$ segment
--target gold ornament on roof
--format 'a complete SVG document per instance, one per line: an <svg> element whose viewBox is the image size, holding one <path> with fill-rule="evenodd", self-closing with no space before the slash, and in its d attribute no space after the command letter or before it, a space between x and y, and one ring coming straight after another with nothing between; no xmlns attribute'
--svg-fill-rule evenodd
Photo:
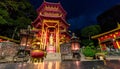
<svg viewBox="0 0 120 69"><path fill-rule="evenodd" d="M120 25L118 21L117 23L117 27L120 28Z"/></svg>

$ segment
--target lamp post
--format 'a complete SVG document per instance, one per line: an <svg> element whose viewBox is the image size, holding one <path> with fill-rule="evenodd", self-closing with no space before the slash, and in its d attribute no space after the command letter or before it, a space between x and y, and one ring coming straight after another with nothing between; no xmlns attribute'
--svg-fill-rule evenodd
<svg viewBox="0 0 120 69"><path fill-rule="evenodd" d="M31 27L32 26L28 25L27 29L21 29L20 32L20 37L21 37L20 41L20 45L18 49L19 49L20 53L24 53L22 54L26 56L28 54L30 54L30 48L32 43L31 43L33 39L33 35L34 35L31 31ZM21 52L21 50L22 50L22 51ZM27 54L26 55L26 53L27 53Z"/></svg>
<svg viewBox="0 0 120 69"><path fill-rule="evenodd" d="M75 36L75 33L73 33L72 36L70 43L71 41L71 48L73 56L73 58L80 58L80 43L79 39Z"/></svg>

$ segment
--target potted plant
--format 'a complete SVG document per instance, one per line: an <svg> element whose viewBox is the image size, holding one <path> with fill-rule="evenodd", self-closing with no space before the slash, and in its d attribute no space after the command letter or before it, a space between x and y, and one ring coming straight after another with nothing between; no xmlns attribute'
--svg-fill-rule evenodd
<svg viewBox="0 0 120 69"><path fill-rule="evenodd" d="M94 59L92 58L94 57L96 52L95 47L94 49L92 45L91 47L89 46L85 47L83 50L83 54L84 54L86 58L90 59Z"/></svg>

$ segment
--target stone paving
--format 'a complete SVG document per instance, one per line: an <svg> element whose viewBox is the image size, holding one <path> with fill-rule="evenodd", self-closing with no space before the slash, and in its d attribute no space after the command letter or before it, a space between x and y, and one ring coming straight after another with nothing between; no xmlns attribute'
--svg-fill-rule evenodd
<svg viewBox="0 0 120 69"><path fill-rule="evenodd" d="M108 56L110 57L107 56L104 64L104 61L96 60L89 60L85 59L85 58L82 54L83 58L82 56L81 60L77 61L71 61L73 60L69 61L71 60L67 61L46 61L39 63L33 63L19 62L15 63L13 62L9 62L5 60L0 60L1 64L0 62L0 69L120 69L120 56L115 56L117 57L113 56Z"/></svg>
<svg viewBox="0 0 120 69"><path fill-rule="evenodd" d="M0 69L119 69L120 67L120 61L116 60L111 60L113 61L107 61L107 63L108 64L104 65L103 61L65 61L61 62L57 61L44 62L38 63L25 63L21 62L17 63L1 63L0 65Z"/></svg>

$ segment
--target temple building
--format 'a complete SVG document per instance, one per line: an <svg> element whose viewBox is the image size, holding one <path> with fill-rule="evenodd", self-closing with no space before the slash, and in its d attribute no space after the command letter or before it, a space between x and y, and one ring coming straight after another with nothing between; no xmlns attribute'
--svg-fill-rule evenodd
<svg viewBox="0 0 120 69"><path fill-rule="evenodd" d="M102 33L91 37L93 39L97 39L99 43L101 51L107 51L114 52L118 52L119 49L120 51L120 37L119 39L120 35L120 19L119 15L120 17L119 11L120 13L120 5L119 4L115 6L114 6L111 8L107 10L101 14L97 17L97 21L99 24L101 28Z"/></svg>
<svg viewBox="0 0 120 69"><path fill-rule="evenodd" d="M34 39L32 44L35 45L37 44L38 45L40 49L44 50L48 50L47 47L51 46L55 47L51 49L54 49L54 52L60 52L60 44L65 43L63 42L68 42L70 40L70 36L68 32L68 29L70 25L67 23L65 19L66 19L66 14L67 14L65 10L63 8L60 3L53 3L44 1L41 5L37 10L38 15L36 19L32 22L33 30L31 31L35 32L35 39Z"/></svg>
<svg viewBox="0 0 120 69"><path fill-rule="evenodd" d="M117 25L118 27L112 30L108 31L104 33L93 36L92 35L92 39L98 39L100 47L102 51L107 50L109 47L109 50L113 50L111 51L120 49L120 25L118 22Z"/></svg>

